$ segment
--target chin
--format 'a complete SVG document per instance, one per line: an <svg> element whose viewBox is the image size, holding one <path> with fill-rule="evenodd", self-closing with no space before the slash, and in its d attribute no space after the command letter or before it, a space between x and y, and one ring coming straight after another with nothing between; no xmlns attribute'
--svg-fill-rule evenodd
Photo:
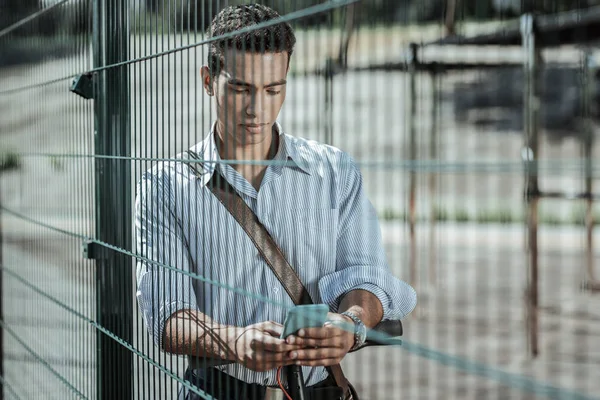
<svg viewBox="0 0 600 400"><path fill-rule="evenodd" d="M245 135L242 139L242 144L247 145L259 144L267 140L267 136L265 135Z"/></svg>

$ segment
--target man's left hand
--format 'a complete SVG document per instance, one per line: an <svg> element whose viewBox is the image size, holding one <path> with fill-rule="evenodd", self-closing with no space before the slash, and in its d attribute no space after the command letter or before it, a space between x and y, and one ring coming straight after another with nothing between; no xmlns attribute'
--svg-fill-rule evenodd
<svg viewBox="0 0 600 400"><path fill-rule="evenodd" d="M317 328L307 328L299 330L297 334L289 336L286 340L289 344L303 345L303 349L291 351L289 356L296 360L296 365L309 366L329 366L338 364L354 345L354 332L353 330L354 322L349 318L340 314L328 313L328 320L323 327Z"/></svg>

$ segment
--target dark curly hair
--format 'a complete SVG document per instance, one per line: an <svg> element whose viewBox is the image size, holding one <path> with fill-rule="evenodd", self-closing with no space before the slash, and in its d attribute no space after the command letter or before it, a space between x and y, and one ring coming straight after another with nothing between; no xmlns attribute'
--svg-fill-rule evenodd
<svg viewBox="0 0 600 400"><path fill-rule="evenodd" d="M252 30L226 39L210 42L208 53L208 66L212 76L217 76L223 68L225 50L233 48L238 50L262 53L270 52L277 53L284 51L288 53L288 67L296 40L292 27L286 21L277 24ZM207 31L209 37L221 36L242 29L281 17L276 11L266 6L258 4L249 4L227 7L220 11L213 20Z"/></svg>

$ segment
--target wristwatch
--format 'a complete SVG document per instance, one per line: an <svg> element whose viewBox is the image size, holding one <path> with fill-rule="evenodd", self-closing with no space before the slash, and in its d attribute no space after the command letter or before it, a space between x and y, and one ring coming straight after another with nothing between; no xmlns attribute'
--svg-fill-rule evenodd
<svg viewBox="0 0 600 400"><path fill-rule="evenodd" d="M354 335L355 341L353 347L349 350L351 351L355 350L363 345L366 341L367 331L366 327L359 317L351 312L347 311L340 314L348 317L353 320L355 326Z"/></svg>

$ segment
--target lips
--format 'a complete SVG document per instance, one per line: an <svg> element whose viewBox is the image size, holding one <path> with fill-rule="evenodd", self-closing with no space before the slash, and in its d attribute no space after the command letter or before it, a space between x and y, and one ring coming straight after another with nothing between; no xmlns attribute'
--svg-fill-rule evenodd
<svg viewBox="0 0 600 400"><path fill-rule="evenodd" d="M253 133L261 133L263 130L266 124L242 124L242 127L247 131Z"/></svg>

